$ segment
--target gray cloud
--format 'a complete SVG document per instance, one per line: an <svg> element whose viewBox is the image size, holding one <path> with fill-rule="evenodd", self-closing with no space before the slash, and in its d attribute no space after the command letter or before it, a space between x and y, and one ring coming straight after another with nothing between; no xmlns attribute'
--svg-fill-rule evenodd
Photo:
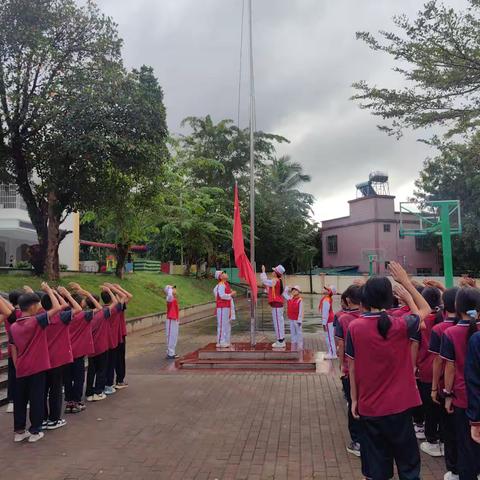
<svg viewBox="0 0 480 480"><path fill-rule="evenodd" d="M411 194L412 185L425 158L435 153L415 139L429 133L419 132L408 134L399 142L376 130L377 120L349 100L352 81L363 79L378 85L397 85L400 79L392 71L393 63L388 56L372 52L354 37L357 30L375 31L392 28L392 15L403 13L413 16L422 4L417 0L362 0L254 0L254 34L257 122L259 129L284 135L293 142L278 151L287 154L303 164L306 172L312 175L312 182L305 189L316 196L315 217L319 220L347 213L347 200L355 196L354 184L367 179L369 171L375 169L388 170L391 178L391 191L401 199ZM215 120L237 117L237 102L241 0L97 0L103 11L115 18L125 42L124 51L127 66L152 65L164 89L170 130L178 133L180 121L186 116L211 114ZM243 97L241 116L243 125L247 123L247 79L245 74L242 81ZM452 6L464 5L466 0L448 0ZM246 75L247 59L245 47L244 69Z"/></svg>

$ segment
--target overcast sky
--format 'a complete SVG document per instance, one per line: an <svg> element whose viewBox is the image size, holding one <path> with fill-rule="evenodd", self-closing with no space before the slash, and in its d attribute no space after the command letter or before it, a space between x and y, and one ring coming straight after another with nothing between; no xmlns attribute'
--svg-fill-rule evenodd
<svg viewBox="0 0 480 480"><path fill-rule="evenodd" d="M355 197L355 184L367 179L371 170L386 170L390 176L390 191L402 201L413 193L413 184L424 159L436 152L416 140L429 132L412 132L399 141L376 130L378 120L349 100L353 92L351 87L352 81L365 80L380 86L398 85L399 77L391 71L394 62L388 56L370 51L364 43L355 39L355 32L361 30L375 31L392 28L392 15L403 13L413 17L423 2L415 0L254 0L254 44L256 91L257 128L287 137L292 143L279 149L280 154L288 154L303 165L305 172L312 176L312 182L304 188L316 197L314 215L317 221L348 214L348 200ZM100 7L116 21L124 41L124 56L127 66L152 65L164 90L169 128L172 133L180 131L179 123L186 116L211 114L215 121L225 118L237 119L237 102L240 32L242 0L98 0ZM241 125L246 126L248 119L248 87L245 76L243 83L244 100L241 115ZM464 5L465 0L446 0L452 6Z"/></svg>

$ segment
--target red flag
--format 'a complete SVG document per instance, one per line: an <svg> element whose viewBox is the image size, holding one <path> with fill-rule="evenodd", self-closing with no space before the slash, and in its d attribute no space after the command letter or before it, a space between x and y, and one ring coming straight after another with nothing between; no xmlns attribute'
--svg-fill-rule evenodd
<svg viewBox="0 0 480 480"><path fill-rule="evenodd" d="M239 270L239 277L246 280L251 289L253 301L256 303L257 299L257 282L255 273L253 270L252 266L245 253L242 225L240 214L237 183L235 184L234 197L234 215L233 238L233 247L236 266Z"/></svg>

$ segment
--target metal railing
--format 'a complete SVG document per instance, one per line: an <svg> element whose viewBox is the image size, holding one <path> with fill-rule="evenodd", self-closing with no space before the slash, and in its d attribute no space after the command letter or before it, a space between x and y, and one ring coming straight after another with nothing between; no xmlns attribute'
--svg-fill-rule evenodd
<svg viewBox="0 0 480 480"><path fill-rule="evenodd" d="M26 205L22 198L18 193L16 185L12 184L0 184L0 208L7 209L19 209L26 210Z"/></svg>

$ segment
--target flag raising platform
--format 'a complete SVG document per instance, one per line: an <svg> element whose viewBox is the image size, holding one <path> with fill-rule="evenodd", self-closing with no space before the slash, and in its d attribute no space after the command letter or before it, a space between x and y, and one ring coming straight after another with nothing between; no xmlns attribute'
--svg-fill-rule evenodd
<svg viewBox="0 0 480 480"><path fill-rule="evenodd" d="M273 349L270 343L257 343L254 347L247 342L237 342L226 348L216 348L216 343L211 343L182 357L176 361L176 367L180 369L205 369L257 371L265 370L272 371L316 372L316 354L309 350L298 351L291 348L291 344L287 342L285 349Z"/></svg>

